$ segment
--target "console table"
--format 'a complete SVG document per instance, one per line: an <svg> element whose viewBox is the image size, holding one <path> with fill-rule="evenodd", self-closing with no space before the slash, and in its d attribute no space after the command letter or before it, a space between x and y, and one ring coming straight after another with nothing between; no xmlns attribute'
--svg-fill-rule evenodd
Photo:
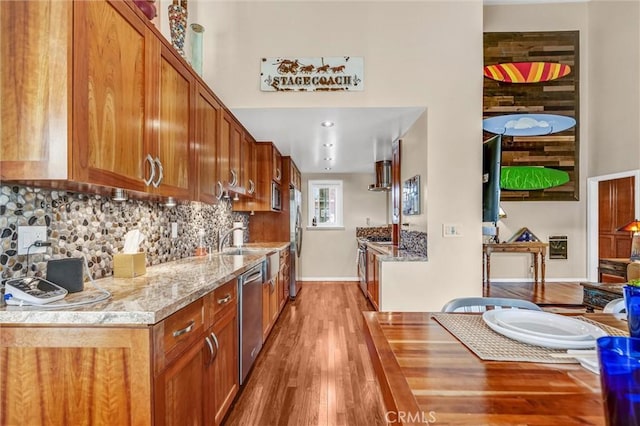
<svg viewBox="0 0 640 426"><path fill-rule="evenodd" d="M534 276L534 282L538 284L538 267L540 264L540 273L541 283L544 284L545 278L545 260L548 243L540 242L513 242L511 243L487 243L483 244L483 282L490 283L490 259L492 253L529 253L533 256ZM486 282L485 279L485 269L486 271ZM541 260L539 262L539 256Z"/></svg>
<svg viewBox="0 0 640 426"><path fill-rule="evenodd" d="M614 283L579 283L583 288L583 303L586 307L588 312L592 312L596 309L602 309L609 301L623 297L623 286L626 284Z"/></svg>

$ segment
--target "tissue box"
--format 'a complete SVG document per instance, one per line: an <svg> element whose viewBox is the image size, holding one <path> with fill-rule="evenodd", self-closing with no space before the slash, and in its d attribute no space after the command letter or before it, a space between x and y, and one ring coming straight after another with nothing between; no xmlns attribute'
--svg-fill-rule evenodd
<svg viewBox="0 0 640 426"><path fill-rule="evenodd" d="M114 277L119 278L130 278L146 274L146 254L141 252L139 253L125 254L115 254L113 259Z"/></svg>

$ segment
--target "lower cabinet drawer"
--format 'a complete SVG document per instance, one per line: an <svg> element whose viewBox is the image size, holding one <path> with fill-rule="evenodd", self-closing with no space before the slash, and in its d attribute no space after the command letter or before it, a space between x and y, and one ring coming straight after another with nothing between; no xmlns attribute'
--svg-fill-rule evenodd
<svg viewBox="0 0 640 426"><path fill-rule="evenodd" d="M206 319L207 326L211 326L215 322L221 318L230 310L234 308L237 304L237 294L238 288L237 283L237 279L233 279L216 289L205 298L206 302L205 310L207 321Z"/></svg>
<svg viewBox="0 0 640 426"><path fill-rule="evenodd" d="M177 356L185 350L194 342L201 337L204 331L204 303L202 298L176 312L164 320L157 324L154 328L154 335L156 355L156 367L161 367L169 363Z"/></svg>

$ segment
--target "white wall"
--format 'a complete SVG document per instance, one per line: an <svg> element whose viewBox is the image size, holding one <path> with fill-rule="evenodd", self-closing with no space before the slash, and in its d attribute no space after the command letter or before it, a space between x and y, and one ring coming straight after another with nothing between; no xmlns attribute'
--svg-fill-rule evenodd
<svg viewBox="0 0 640 426"><path fill-rule="evenodd" d="M299 277L303 280L357 280L356 255L357 244L355 228L366 226L369 217L371 226L381 226L386 225L389 218L387 211L389 192L372 192L367 190L369 184L373 183L375 179L375 174L333 174L303 174L303 225L304 229L303 248L299 264ZM343 180L344 221L344 230L324 230L309 228L307 203L309 199L308 184L309 179L338 179Z"/></svg>
<svg viewBox="0 0 640 426"><path fill-rule="evenodd" d="M588 41L590 50L589 65L590 72L588 81L590 89L589 127L590 133L589 154L589 176L598 176L640 168L640 1L592 1L589 6L589 28Z"/></svg>
<svg viewBox="0 0 640 426"><path fill-rule="evenodd" d="M429 202L427 206L428 229L441 229L443 223L452 222L463 226L466 234L461 238L443 240L440 233L431 233L429 240L429 270L422 279L447 287L424 304L425 309L439 309L448 297L481 293L481 179L481 142L482 68L482 0L463 1L393 2L198 2L199 22L205 26L204 77L229 108L256 107L339 107L412 106L427 107L429 124L424 142L428 143L429 157L422 160L426 163ZM363 56L365 60L365 91L342 93L272 93L259 91L259 66L261 57L288 56L327 56L346 55ZM304 277L313 275L310 242L307 237L302 263ZM345 262L355 262L355 256L345 253ZM318 241L322 247L327 241Z"/></svg>

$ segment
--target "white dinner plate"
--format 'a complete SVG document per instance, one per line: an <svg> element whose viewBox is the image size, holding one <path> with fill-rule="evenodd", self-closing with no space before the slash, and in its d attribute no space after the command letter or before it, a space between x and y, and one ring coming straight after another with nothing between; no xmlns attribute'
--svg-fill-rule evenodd
<svg viewBox="0 0 640 426"><path fill-rule="evenodd" d="M595 347L597 338L607 335L603 330L589 323L572 318L546 312L513 309L515 310L494 310L486 311L483 315L483 319L488 326L496 332L512 339L525 343L557 349L586 349ZM538 324L547 324L547 331L555 330L551 333L547 333L546 337L540 334L546 334ZM506 327L500 324L518 324L514 327ZM576 340L575 336L587 335L586 338ZM536 334L531 334L528 329L533 327ZM574 338L567 338L568 335Z"/></svg>
<svg viewBox="0 0 640 426"><path fill-rule="evenodd" d="M494 316L495 320L500 326L520 332L544 338L568 340L593 340L592 331L586 322L555 314L545 312L533 311L528 311L519 309L499 310Z"/></svg>

